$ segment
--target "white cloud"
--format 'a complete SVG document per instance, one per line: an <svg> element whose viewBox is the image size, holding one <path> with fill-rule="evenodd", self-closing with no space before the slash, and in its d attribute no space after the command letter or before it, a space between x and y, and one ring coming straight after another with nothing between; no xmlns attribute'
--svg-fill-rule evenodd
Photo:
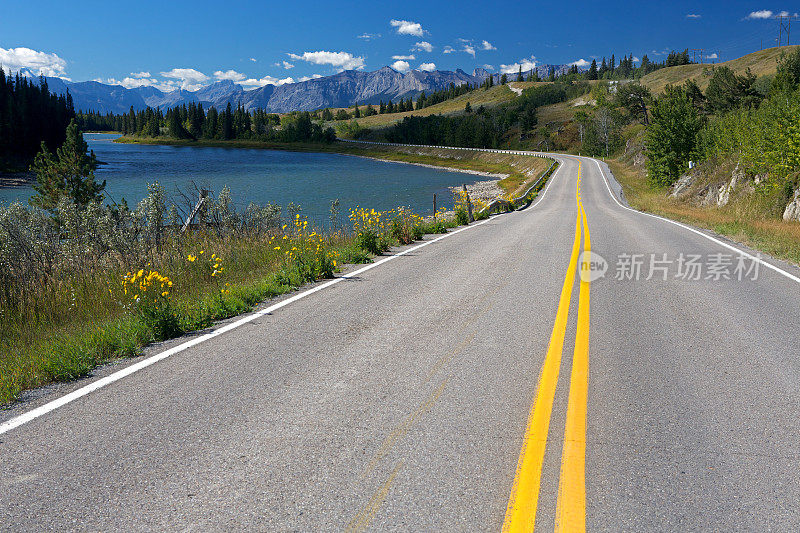
<svg viewBox="0 0 800 533"><path fill-rule="evenodd" d="M642 60L638 57L634 56L632 59L634 63L638 63Z"/></svg>
<svg viewBox="0 0 800 533"><path fill-rule="evenodd" d="M119 84L129 89L134 88L148 86L153 86L157 87L161 86L157 79L153 78L138 78L125 77ZM172 87L168 85L170 91Z"/></svg>
<svg viewBox="0 0 800 533"><path fill-rule="evenodd" d="M494 70L495 67L493 65L489 64L484 64L483 67L488 70Z"/></svg>
<svg viewBox="0 0 800 533"><path fill-rule="evenodd" d="M216 71L213 73L214 77L218 80L228 80L238 82L246 79L246 76L243 74L233 70L229 70L227 71Z"/></svg>
<svg viewBox="0 0 800 533"><path fill-rule="evenodd" d="M435 63L429 62L431 63L423 63L419 65L418 69L422 71L430 72L436 70L436 66Z"/></svg>
<svg viewBox="0 0 800 533"><path fill-rule="evenodd" d="M717 53L713 53L709 55L704 56L707 58L705 59L717 59L719 58Z"/></svg>
<svg viewBox="0 0 800 533"><path fill-rule="evenodd" d="M140 72L134 72L130 73L130 76L134 78L147 78L151 77L151 73L148 71L142 71Z"/></svg>
<svg viewBox="0 0 800 533"><path fill-rule="evenodd" d="M380 38L382 34L378 33L373 34L367 33L361 33L363 34L357 36L358 39L369 41L373 39Z"/></svg>
<svg viewBox="0 0 800 533"><path fill-rule="evenodd" d="M392 19L390 22L391 26L397 28L397 33L400 34L422 37L424 35L425 31L419 23L404 20L400 20Z"/></svg>
<svg viewBox="0 0 800 533"><path fill-rule="evenodd" d="M392 56L392 59L397 60L414 60L416 59L414 55L410 54L411 55L396 55Z"/></svg>
<svg viewBox="0 0 800 533"><path fill-rule="evenodd" d="M116 78L111 77L106 79L96 78L92 80L101 83L109 85L119 85L129 89L148 86L158 88L164 92L168 92L178 88L175 81L165 81L161 82L155 78L133 77L126 77L121 80L117 80ZM141 73L131 73L134 74L143 74Z"/></svg>
<svg viewBox="0 0 800 533"><path fill-rule="evenodd" d="M525 72L529 71L535 68L537 64L536 59L533 55L529 58L525 58L520 60L519 61L509 65L503 64L500 65L500 71L503 73L514 73L519 72L520 68Z"/></svg>
<svg viewBox="0 0 800 533"><path fill-rule="evenodd" d="M303 82L308 81L314 79L322 78L323 76L319 74L314 74L311 76L304 76L298 79L298 82Z"/></svg>
<svg viewBox="0 0 800 533"><path fill-rule="evenodd" d="M195 91L202 87L210 78L201 72L191 68L174 68L172 70L160 73L163 77L175 79L180 81L180 88L189 91Z"/></svg>
<svg viewBox="0 0 800 533"><path fill-rule="evenodd" d="M349 53L343 51L339 52L318 51L314 52L305 52L301 55L289 53L289 57L295 60L300 60L319 65L329 65L346 70L359 70L365 68L365 63L363 57L356 57Z"/></svg>
<svg viewBox="0 0 800 533"><path fill-rule="evenodd" d="M498 49L486 40L483 40L481 45L481 49L489 51L490 50L496 50Z"/></svg>
<svg viewBox="0 0 800 533"><path fill-rule="evenodd" d="M770 10L760 10L758 11L754 11L748 14L745 18L751 20L760 20L769 19L773 17L773 12Z"/></svg>
<svg viewBox="0 0 800 533"><path fill-rule="evenodd" d="M295 65L285 60L283 60L283 61L275 63L274 66L281 67L287 70L291 69L295 67Z"/></svg>
<svg viewBox="0 0 800 533"><path fill-rule="evenodd" d="M422 42L417 42L413 48L412 47L412 51L419 51L432 52L433 48L434 48L432 44L426 41L420 41Z"/></svg>
<svg viewBox="0 0 800 533"><path fill-rule="evenodd" d="M250 78L239 82L241 85L251 87L262 87L266 85L274 85L278 86L280 85L294 83L294 79L290 77L280 79L270 76L264 76L263 78L257 79Z"/></svg>
<svg viewBox="0 0 800 533"><path fill-rule="evenodd" d="M586 60L582 58L578 60L570 63L568 64L571 66L576 66L579 68L587 68L592 64Z"/></svg>
<svg viewBox="0 0 800 533"><path fill-rule="evenodd" d="M257 59L256 59L252 57L248 59L252 62L257 62Z"/></svg>
<svg viewBox="0 0 800 533"><path fill-rule="evenodd" d="M470 45L465 45L463 49L464 52L471 55L474 58L476 54L474 47Z"/></svg>
<svg viewBox="0 0 800 533"><path fill-rule="evenodd" d="M391 66L393 69L399 72L405 72L409 70L410 68L410 64L406 61L399 60L394 62Z"/></svg>
<svg viewBox="0 0 800 533"><path fill-rule="evenodd" d="M24 68L31 70L34 74L48 76L66 78L66 61L54 53L49 53L37 51L24 47L6 49L0 47L0 64L4 69L12 71L18 71Z"/></svg>
<svg viewBox="0 0 800 533"><path fill-rule="evenodd" d="M443 53L445 54L449 54L454 52L455 51L452 47L448 45L443 49Z"/></svg>
<svg viewBox="0 0 800 533"><path fill-rule="evenodd" d="M698 19L702 18L702 15L698 14L691 13L686 15L686 18L693 19Z"/></svg>

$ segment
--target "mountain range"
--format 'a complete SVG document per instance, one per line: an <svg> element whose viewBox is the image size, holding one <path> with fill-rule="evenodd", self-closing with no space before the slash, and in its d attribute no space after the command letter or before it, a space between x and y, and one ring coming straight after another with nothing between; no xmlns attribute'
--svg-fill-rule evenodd
<svg viewBox="0 0 800 533"><path fill-rule="evenodd" d="M211 107L224 108L229 103L234 107L241 103L247 110L263 109L277 114L296 110L310 111L328 107L346 107L356 104L375 104L385 101L418 96L422 91L429 92L447 88L451 83L456 85L482 83L491 75L497 80L499 76L479 67L469 74L460 69L453 71L423 71L413 70L403 73L387 66L375 71L343 71L335 75L280 85L267 85L254 89L247 89L231 80L219 81L195 91L178 89L167 93L153 87L126 88L120 85L111 85L94 81L74 82L52 77L46 78L50 91L59 94L71 93L76 110L121 113L126 113L131 107L136 111L149 107L163 109L190 103L202 103L205 108ZM535 68L540 76L546 76L552 65L540 65ZM567 72L569 65L553 65L557 74Z"/></svg>

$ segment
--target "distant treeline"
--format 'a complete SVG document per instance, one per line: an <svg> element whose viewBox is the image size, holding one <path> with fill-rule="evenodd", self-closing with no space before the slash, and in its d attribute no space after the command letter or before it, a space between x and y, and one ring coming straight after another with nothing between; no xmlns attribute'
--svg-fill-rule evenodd
<svg viewBox="0 0 800 533"><path fill-rule="evenodd" d="M416 144L428 144L465 147L492 148L499 147L512 129L516 128L523 132L529 132L537 126L537 107L562 102L588 92L591 88L585 81L573 83L555 83L532 88L525 91L512 104L490 110L480 107L474 112L468 102L464 115L458 116L433 115L424 117L411 116L389 128L385 136L389 142Z"/></svg>
<svg viewBox="0 0 800 533"><path fill-rule="evenodd" d="M74 116L73 102L69 93L65 96L51 94L44 78L35 81L18 75L8 77L0 67L0 170L7 169L18 170L28 168L43 141L51 151L64 142L66 127Z"/></svg>
<svg viewBox="0 0 800 533"><path fill-rule="evenodd" d="M77 120L81 129L92 131L119 131L126 135L145 137L167 137L177 139L189 139L224 140L243 139L270 142L334 142L335 134L332 128L324 128L312 120L311 113L297 112L282 116L261 110L246 111L240 104L234 110L229 103L222 112L213 107L205 111L202 104L192 104L170 108L166 112L148 107L137 112L131 108L128 113L118 115L110 113L103 115L94 112L78 113Z"/></svg>

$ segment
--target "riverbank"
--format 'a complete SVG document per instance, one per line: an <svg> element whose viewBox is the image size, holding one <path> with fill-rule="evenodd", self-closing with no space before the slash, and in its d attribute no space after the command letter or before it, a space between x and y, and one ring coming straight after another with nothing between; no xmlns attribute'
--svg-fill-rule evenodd
<svg viewBox="0 0 800 533"><path fill-rule="evenodd" d="M9 187L19 187L28 186L37 180L34 173L29 171L21 171L19 172L0 172L0 188Z"/></svg>

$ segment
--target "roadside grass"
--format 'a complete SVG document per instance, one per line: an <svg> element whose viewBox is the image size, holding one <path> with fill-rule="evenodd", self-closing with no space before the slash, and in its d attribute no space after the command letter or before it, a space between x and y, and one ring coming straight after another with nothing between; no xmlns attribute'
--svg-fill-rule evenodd
<svg viewBox="0 0 800 533"><path fill-rule="evenodd" d="M688 202L668 197L664 189L652 189L636 168L616 160L607 161L615 177L621 183L626 198L631 206L639 210L667 217L682 222L710 230L755 249L796 264L800 264L800 222L787 222L764 213L770 212L762 204L768 200L757 198L733 203L721 208L713 207L701 207Z"/></svg>
<svg viewBox="0 0 800 533"><path fill-rule="evenodd" d="M705 90L710 80L710 75L704 75L704 71L708 71L717 66L728 66L738 74L744 74L748 67L755 76L775 74L777 66L777 60L783 52L790 53L797 45L792 46L774 47L752 53L730 61L715 64L700 64L684 65L660 69L645 76L641 79L641 83L655 94L663 93L667 84L679 85L690 79L695 80L701 89Z"/></svg>
<svg viewBox="0 0 800 533"><path fill-rule="evenodd" d="M97 366L111 360L138 355L147 344L210 326L216 321L250 311L262 301L290 292L313 280L328 278L344 264L369 263L374 255L360 246L361 232L373 231L379 244L374 253L381 253L396 245L410 243L428 233L442 233L458 225L454 216L425 219L406 211L394 210L383 214L379 225L370 220L357 231L322 236L305 228L270 234L219 237L212 232L199 231L186 238L175 236L166 239L162 250L142 259L142 272L156 271L168 277L171 284L168 295L159 298L165 305L159 307L159 320L172 320L175 327L166 330L146 319L132 290L123 293L122 282L130 267L86 263L65 268L56 279L31 285L13 300L5 299L0 310L0 405L14 401L23 391L50 383L68 381L87 375ZM210 274L211 263L222 266L218 274ZM202 262L213 255L215 259L208 263Z"/></svg>

